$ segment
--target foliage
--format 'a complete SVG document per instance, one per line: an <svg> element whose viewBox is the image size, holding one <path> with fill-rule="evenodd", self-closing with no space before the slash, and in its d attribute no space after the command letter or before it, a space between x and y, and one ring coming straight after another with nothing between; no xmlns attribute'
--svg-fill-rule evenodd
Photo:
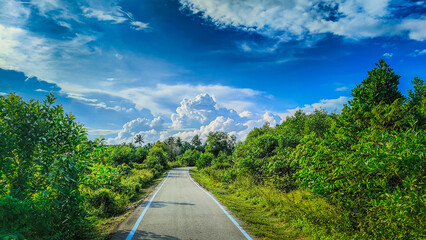
<svg viewBox="0 0 426 240"><path fill-rule="evenodd" d="M201 154L199 151L195 150L187 150L182 155L178 157L178 162L183 166L195 166L197 159L199 159Z"/></svg>
<svg viewBox="0 0 426 240"><path fill-rule="evenodd" d="M212 160L214 159L214 155L213 154L209 152L204 152L206 153L201 153L199 158L197 159L196 163L196 167L200 169L201 168L207 167L211 165Z"/></svg>
<svg viewBox="0 0 426 240"><path fill-rule="evenodd" d="M78 188L83 180L83 174L87 169L87 165L97 154L96 148L88 144L83 126L75 122L75 117L70 114L65 114L61 105L53 105L56 99L51 93L42 102L31 100L27 102L13 93L5 97L0 97L0 179L1 199L5 199L10 202L18 202L26 208L28 219L24 222L19 212L7 212L13 216L6 216L15 227L20 226L16 231L26 235L29 231L34 238L46 235L54 239L69 239L76 238L82 233L81 229L84 224L85 212L81 206L83 199ZM32 228L34 219L41 219L43 223L39 222L36 227ZM5 228L0 231L10 231L14 230Z"/></svg>
<svg viewBox="0 0 426 240"><path fill-rule="evenodd" d="M99 214L102 214L108 217L118 214L124 211L125 207L127 203L126 199L121 196L122 195L117 194L109 189L103 188L99 188L101 189L96 190L93 194L89 199L91 205L99 210Z"/></svg>
<svg viewBox="0 0 426 240"><path fill-rule="evenodd" d="M26 101L14 94L0 98L0 234L1 238L38 239L83 239L96 234L93 228L99 221L122 213L130 201L137 200L143 188L147 187L153 182L154 172L144 164L150 145L136 148L133 144L123 144L119 146L104 146L103 140L88 140L83 126L76 122L73 115L64 113L62 106L54 104L56 98L51 94L41 101L30 100ZM155 170L157 177L165 169L162 165ZM132 168L133 164L140 169ZM150 154L155 157L154 150Z"/></svg>
<svg viewBox="0 0 426 240"><path fill-rule="evenodd" d="M379 60L375 68L368 72L368 77L351 92L353 97L343 109L341 114L333 113L329 114L324 110L316 110L309 114L299 111L274 128L266 124L261 128L256 128L250 132L244 142L237 143L231 158L229 152L219 155L217 139L225 139L217 133L211 135L211 140L207 140L206 153L214 153L212 161L201 154L197 167L213 181L222 183L224 188L236 187L243 191L248 187L236 184L244 178L258 189L271 186L284 194L289 194L305 189L313 193L342 210L346 226L341 229L356 238L369 239L420 239L426 236L425 172L426 166L426 126L426 87L424 82L418 78L413 79L414 90L408 90L408 97L403 96L398 88L399 78L384 60ZM257 199L255 194L248 199ZM223 161L230 165L223 165Z"/></svg>
<svg viewBox="0 0 426 240"><path fill-rule="evenodd" d="M166 151L167 147L164 143L160 142L157 142L149 151L149 153L146 162L148 168L153 169L155 177L156 176L157 176L161 173L166 169L168 168L168 162L167 155Z"/></svg>
<svg viewBox="0 0 426 240"><path fill-rule="evenodd" d="M216 157L218 156L220 152L223 152L228 155L232 154L232 152L235 146L236 138L234 135L229 135L228 133L224 132L210 132L207 137L206 145L206 152L208 152L212 154Z"/></svg>

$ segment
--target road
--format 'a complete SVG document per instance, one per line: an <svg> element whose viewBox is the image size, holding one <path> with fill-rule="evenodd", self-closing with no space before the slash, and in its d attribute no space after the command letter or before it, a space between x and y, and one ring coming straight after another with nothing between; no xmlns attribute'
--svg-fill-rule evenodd
<svg viewBox="0 0 426 240"><path fill-rule="evenodd" d="M242 223L229 215L229 211L223 209L219 204L208 192L197 185L192 179L189 174L189 168L178 168L170 171L167 177L157 187L149 197L120 225L118 230L111 240L161 239L174 240L180 239L221 240L228 240L251 239L251 237L238 226Z"/></svg>

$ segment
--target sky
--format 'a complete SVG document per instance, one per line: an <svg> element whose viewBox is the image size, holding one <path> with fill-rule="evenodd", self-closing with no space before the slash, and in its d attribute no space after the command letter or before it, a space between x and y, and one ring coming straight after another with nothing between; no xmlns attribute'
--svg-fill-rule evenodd
<svg viewBox="0 0 426 240"><path fill-rule="evenodd" d="M46 94L53 92L66 111L75 115L78 122L84 124L90 139L104 136L108 144L131 142L136 134L142 134L146 142L153 142L173 136L189 141L196 133L205 138L210 131L227 131L243 141L249 131L268 122L273 126L300 109L308 113L320 108L338 112L351 97L351 90L369 75L367 73L381 57L401 76L400 89L405 94L412 86L411 81L416 75L426 81L426 2L403 0L244 0L97 0L0 0L0 96L14 92L25 99L43 99Z"/></svg>

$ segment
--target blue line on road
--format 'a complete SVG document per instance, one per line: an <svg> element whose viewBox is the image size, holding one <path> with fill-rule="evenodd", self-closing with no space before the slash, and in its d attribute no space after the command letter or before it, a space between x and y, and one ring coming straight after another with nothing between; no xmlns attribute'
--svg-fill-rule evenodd
<svg viewBox="0 0 426 240"><path fill-rule="evenodd" d="M188 174L191 180L194 184L208 195L221 209L228 217L241 232L248 240L252 240L252 239L245 231L235 220L224 208L211 194L204 189L197 183L193 180L189 173L189 169L188 171Z"/></svg>
<svg viewBox="0 0 426 240"><path fill-rule="evenodd" d="M158 189L152 197L148 203L144 210L139 217L135 224L133 228L127 237L126 240L131 240L137 229L139 225L147 211L153 200L164 184L168 178L169 177L169 173L166 178Z"/></svg>

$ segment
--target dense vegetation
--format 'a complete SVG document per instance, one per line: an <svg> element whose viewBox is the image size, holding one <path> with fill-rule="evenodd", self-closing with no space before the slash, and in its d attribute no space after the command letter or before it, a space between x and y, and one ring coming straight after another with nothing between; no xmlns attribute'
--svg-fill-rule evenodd
<svg viewBox="0 0 426 240"><path fill-rule="evenodd" d="M339 114L318 110L310 114L299 111L294 115L275 127L265 126L255 129L249 133L245 141L237 144L231 156L226 148L222 153L228 156L217 155L222 160L210 159L209 163L197 164L199 168L209 166L200 172L222 187L262 205L275 215L293 214L308 225L316 225L315 231L323 230L327 233L321 237L311 231L310 236L322 238L328 234L336 238L341 232L340 238L387 239L421 239L426 237L426 198L426 155L426 84L418 78L413 79L414 90L409 90L407 97L403 95L398 88L400 76L396 75L384 60L380 60L362 83L352 90L352 98ZM314 204L302 214L303 206L293 203L295 210L290 210L282 205L291 203L279 199L289 195L314 194L318 202L323 198L329 205L316 210L330 211L329 215L315 217Z"/></svg>
<svg viewBox="0 0 426 240"><path fill-rule="evenodd" d="M195 141L195 145L171 137L165 141L138 147L132 144L124 144L116 146L105 146L102 140L88 141L86 131L81 124L77 123L73 115L65 113L61 105L54 105L56 99L51 93L42 101L31 100L27 102L13 93L5 97L0 96L0 239L10 239L97 239L108 233L104 225L111 218L125 212L129 204L140 199L143 195L143 189L147 187L166 170L177 165L176 159L182 152L190 149L196 154L204 149L200 141ZM179 161L194 161L195 157L188 151ZM143 137L138 134L135 138L135 143L142 145Z"/></svg>

